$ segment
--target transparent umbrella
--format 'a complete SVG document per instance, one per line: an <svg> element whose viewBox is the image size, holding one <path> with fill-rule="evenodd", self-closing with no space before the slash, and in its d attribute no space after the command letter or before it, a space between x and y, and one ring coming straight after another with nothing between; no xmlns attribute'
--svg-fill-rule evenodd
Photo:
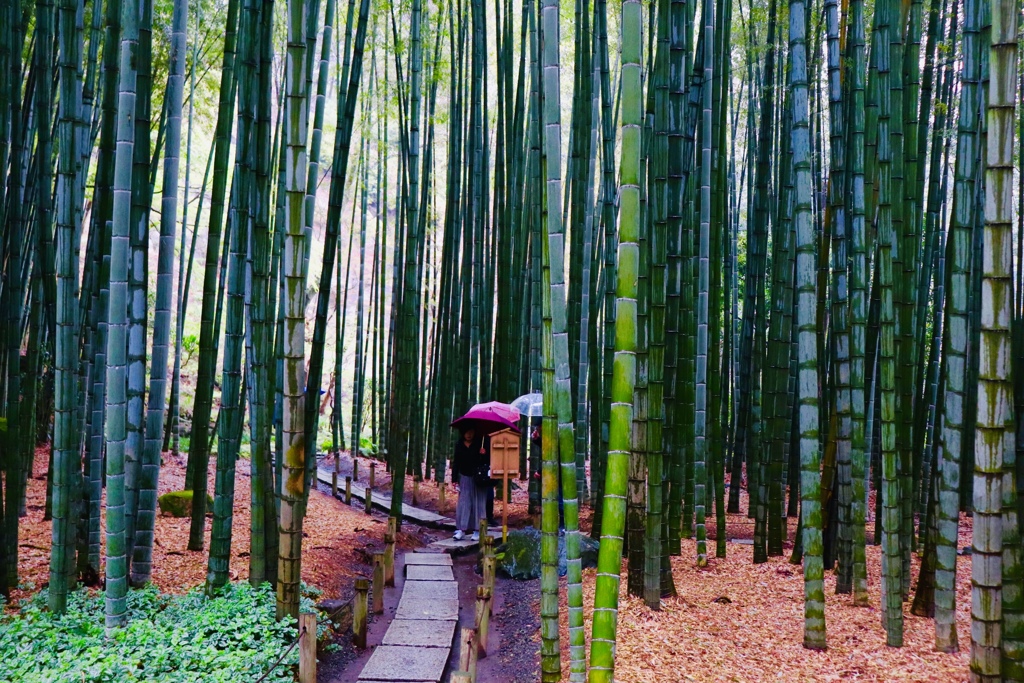
<svg viewBox="0 0 1024 683"><path fill-rule="evenodd" d="M535 392L520 396L511 402L512 407L516 408L523 417L543 417L543 394L539 392Z"/></svg>

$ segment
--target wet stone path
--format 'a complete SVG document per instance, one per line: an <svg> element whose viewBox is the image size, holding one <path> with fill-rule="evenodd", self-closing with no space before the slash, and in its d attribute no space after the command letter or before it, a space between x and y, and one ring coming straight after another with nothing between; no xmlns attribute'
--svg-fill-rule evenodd
<svg viewBox="0 0 1024 683"><path fill-rule="evenodd" d="M388 628L381 645L376 648L359 676L359 683L438 683L443 676L450 654L459 613L458 587L452 571L452 557L446 553L410 552L404 555L406 577L395 617Z"/></svg>

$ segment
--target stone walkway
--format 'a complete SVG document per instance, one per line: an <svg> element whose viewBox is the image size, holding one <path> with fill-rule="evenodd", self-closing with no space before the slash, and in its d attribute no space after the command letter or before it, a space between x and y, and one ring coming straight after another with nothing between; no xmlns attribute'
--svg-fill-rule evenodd
<svg viewBox="0 0 1024 683"><path fill-rule="evenodd" d="M445 529L454 529L454 520L444 516L403 503L402 508L402 515L404 519L426 527ZM391 492L375 489L372 493L372 505L386 513L390 513L391 507ZM317 467L317 481L331 487L333 469L329 467ZM365 502L366 492L366 486L360 482L351 481L351 496ZM345 487L344 476L351 473L351 464L346 472L339 473L338 490L338 498L343 500Z"/></svg>
<svg viewBox="0 0 1024 683"><path fill-rule="evenodd" d="M458 589L453 573L451 556L446 553L411 552L404 555L406 577L395 617L380 644L370 657L357 680L361 683L439 683L444 672L451 650L459 612Z"/></svg>

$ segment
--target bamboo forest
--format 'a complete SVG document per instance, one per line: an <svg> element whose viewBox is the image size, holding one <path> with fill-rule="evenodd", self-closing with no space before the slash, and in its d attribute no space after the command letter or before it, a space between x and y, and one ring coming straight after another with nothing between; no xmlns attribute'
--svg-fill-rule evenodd
<svg viewBox="0 0 1024 683"><path fill-rule="evenodd" d="M1024 681L1024 3L1013 0L0 0L0 681L35 683L163 682L438 683L765 681Z"/></svg>

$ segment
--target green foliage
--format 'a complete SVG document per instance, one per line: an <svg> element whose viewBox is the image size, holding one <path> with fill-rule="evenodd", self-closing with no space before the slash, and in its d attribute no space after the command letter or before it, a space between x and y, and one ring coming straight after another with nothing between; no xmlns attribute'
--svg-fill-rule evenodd
<svg viewBox="0 0 1024 683"><path fill-rule="evenodd" d="M176 518L183 518L191 516L191 512L193 493L191 490L169 492L160 496L158 500L160 511ZM207 494L207 499L208 509L212 509L213 501L211 496Z"/></svg>
<svg viewBox="0 0 1024 683"><path fill-rule="evenodd" d="M57 617L46 609L46 591L22 602L20 613L0 615L0 653L0 680L33 683L68 681L89 683L143 681L158 683L226 682L255 680L274 663L295 637L294 622L288 619L278 623L275 618L275 596L269 584L254 589L246 583L231 584L215 597L207 599L200 588L182 596L165 596L152 587L128 592L128 625L109 639L104 637L103 594L78 591L69 595L67 614ZM294 648L266 680L272 682L292 681L299 651Z"/></svg>
<svg viewBox="0 0 1024 683"><path fill-rule="evenodd" d="M369 438L361 435L360 440L359 451L362 456L367 457L371 457L379 453L379 446Z"/></svg>
<svg viewBox="0 0 1024 683"><path fill-rule="evenodd" d="M182 363L182 365L187 365L197 351L199 346L199 341L197 335L193 334L182 335L182 340L181 340L183 352L185 353L185 358Z"/></svg>

